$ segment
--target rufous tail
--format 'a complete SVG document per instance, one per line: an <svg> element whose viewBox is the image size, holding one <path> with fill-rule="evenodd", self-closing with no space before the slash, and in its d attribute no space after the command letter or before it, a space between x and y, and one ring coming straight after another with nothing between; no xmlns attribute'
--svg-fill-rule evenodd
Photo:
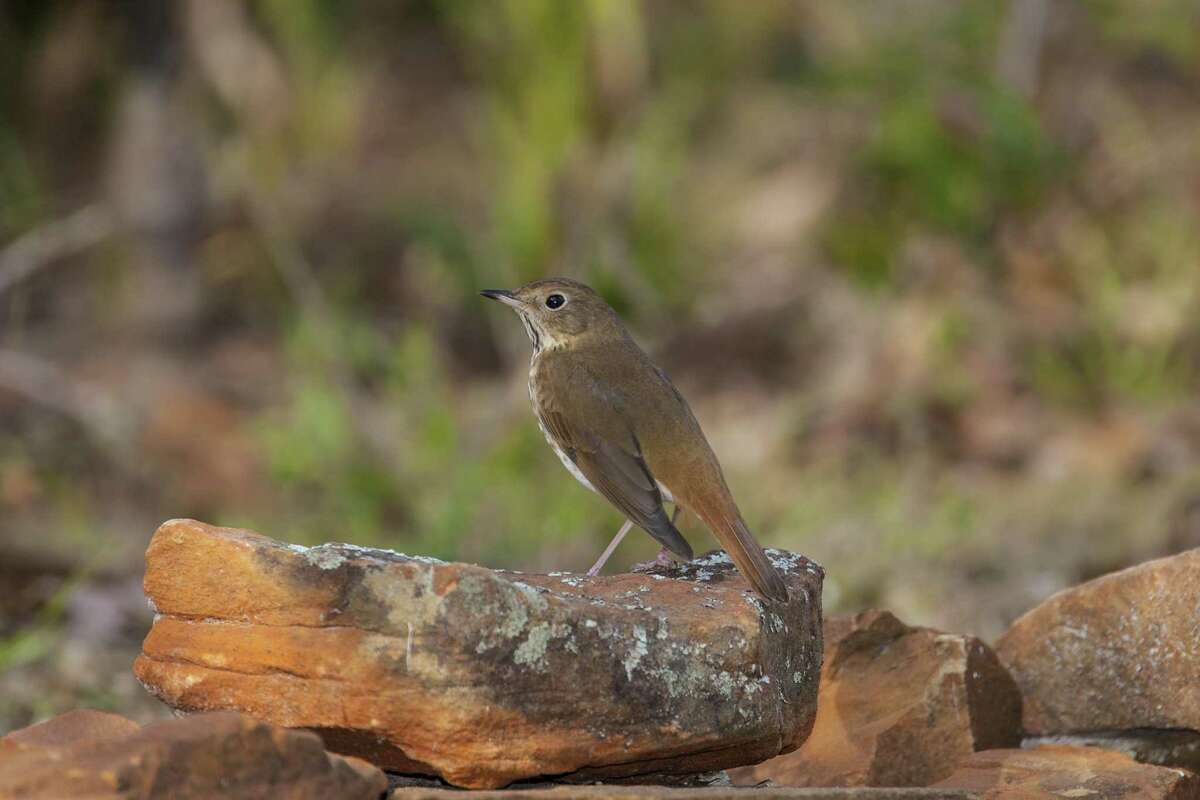
<svg viewBox="0 0 1200 800"><path fill-rule="evenodd" d="M788 602L788 591L783 579L736 511L732 514L715 512L709 508L696 508L695 512L702 518L724 547L736 566L759 594L769 599L781 602Z"/></svg>

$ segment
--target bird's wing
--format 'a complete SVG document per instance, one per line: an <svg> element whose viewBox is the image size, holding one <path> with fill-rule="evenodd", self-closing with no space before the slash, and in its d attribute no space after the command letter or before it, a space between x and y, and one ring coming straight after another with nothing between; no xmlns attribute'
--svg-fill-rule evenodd
<svg viewBox="0 0 1200 800"><path fill-rule="evenodd" d="M686 559L692 559L692 549L672 523L662 506L662 495L641 453L640 445L632 432L621 433L619 424L589 424L589 415L576 415L563 408L542 408L541 418L548 431L596 490L631 520L671 551ZM597 413L604 414L606 409L594 409Z"/></svg>

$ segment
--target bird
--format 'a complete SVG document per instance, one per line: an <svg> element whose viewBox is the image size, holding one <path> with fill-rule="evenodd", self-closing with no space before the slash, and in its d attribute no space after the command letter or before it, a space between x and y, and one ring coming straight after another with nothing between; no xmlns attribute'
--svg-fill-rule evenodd
<svg viewBox="0 0 1200 800"><path fill-rule="evenodd" d="M541 431L568 471L584 486L603 497L627 517L623 525L587 575L597 576L614 549L635 524L663 545L656 562L669 563L669 552L691 561L693 550L675 525L682 509L695 514L705 523L755 590L765 598L783 603L789 599L786 584L749 529L729 489L721 467L689 405L674 384L633 339L614 310L597 292L577 280L559 277L534 281L514 290L486 289L479 294L509 306L519 317L532 344L528 384L529 396ZM672 516L668 517L663 502L674 504Z"/></svg>

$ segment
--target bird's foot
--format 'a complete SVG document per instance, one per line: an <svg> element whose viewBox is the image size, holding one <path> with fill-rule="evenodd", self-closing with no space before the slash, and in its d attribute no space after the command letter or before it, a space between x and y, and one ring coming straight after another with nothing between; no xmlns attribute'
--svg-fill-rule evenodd
<svg viewBox="0 0 1200 800"><path fill-rule="evenodd" d="M631 572L653 572L662 570L671 567L674 563L669 550L662 548L654 559L650 561L635 563L631 568Z"/></svg>

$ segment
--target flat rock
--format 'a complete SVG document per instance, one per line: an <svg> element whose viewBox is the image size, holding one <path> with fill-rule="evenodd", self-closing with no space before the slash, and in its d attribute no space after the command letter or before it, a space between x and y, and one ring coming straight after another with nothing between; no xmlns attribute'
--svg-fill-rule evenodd
<svg viewBox="0 0 1200 800"><path fill-rule="evenodd" d="M1138 729L1121 731L1103 731L1075 734L1063 734L1023 738L1022 747L1033 747L1048 744L1061 744L1104 748L1127 754L1138 762L1163 766L1180 767L1200 774L1200 732L1185 730L1163 730Z"/></svg>
<svg viewBox="0 0 1200 800"><path fill-rule="evenodd" d="M976 638L906 625L887 611L869 611L850 617L831 618L824 623L825 654L816 722L808 741L799 749L752 767L729 771L735 784L751 785L763 780L790 786L926 786L950 775L958 762L976 750L1018 745L1021 699L1015 683L988 646Z"/></svg>
<svg viewBox="0 0 1200 800"><path fill-rule="evenodd" d="M181 799L286 797L292 800L324 800L329 797L375 800L388 788L382 771L364 762L327 753L317 735L274 727L234 713L203 714L141 727L126 719L97 712L75 712L0 738L0 797L39 798L170 798Z"/></svg>
<svg viewBox="0 0 1200 800"><path fill-rule="evenodd" d="M470 800L971 800L978 796L970 792L954 789L904 788L809 788L779 787L759 788L739 787L683 788L650 786L584 785L473 792ZM389 800L461 800L462 792L444 789L406 788L391 791Z"/></svg>
<svg viewBox="0 0 1200 800"><path fill-rule="evenodd" d="M1125 754L1097 748L1047 745L1029 749L1004 749L980 752L969 756L952 776L937 784L938 787L965 790L984 798L1020 798L1024 800L1079 798L1086 800L1130 800L1193 800L1200 797L1200 778L1186 770L1140 764Z"/></svg>
<svg viewBox="0 0 1200 800"><path fill-rule="evenodd" d="M1032 735L1145 728L1200 730L1200 550L1193 550L1113 573L1056 594L1018 619L996 644L997 652L1021 688L1024 699L1023 728Z"/></svg>
<svg viewBox="0 0 1200 800"><path fill-rule="evenodd" d="M139 730L140 726L135 722L116 714L90 709L78 709L10 733L0 739L0 752L71 745L81 741L97 741L105 739L125 737Z"/></svg>
<svg viewBox="0 0 1200 800"><path fill-rule="evenodd" d="M787 604L765 603L751 591L723 553L705 556L667 574L630 574L588 578L573 574L525 575L333 543L310 549L280 543L255 533L177 519L161 526L148 548L145 591L158 613L134 670L144 685L176 710L238 709L273 723L318 731L332 750L360 756L395 772L438 776L459 787L494 788L541 775L575 780L658 779L754 763L796 748L807 735L815 715L821 648L821 568L797 555L773 554L793 596Z"/></svg>

